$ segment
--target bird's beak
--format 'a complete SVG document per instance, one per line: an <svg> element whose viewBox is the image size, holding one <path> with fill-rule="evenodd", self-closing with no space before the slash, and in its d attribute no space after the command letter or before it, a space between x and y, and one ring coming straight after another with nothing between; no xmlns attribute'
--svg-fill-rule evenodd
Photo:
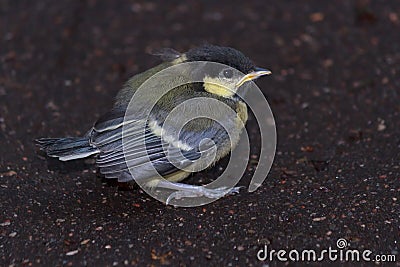
<svg viewBox="0 0 400 267"><path fill-rule="evenodd" d="M252 72L246 75L241 79L239 81L236 85L236 88L238 88L244 84L245 83L249 81L255 80L256 79L260 77L265 75L269 75L273 73L269 70L261 68L256 68L255 71Z"/></svg>

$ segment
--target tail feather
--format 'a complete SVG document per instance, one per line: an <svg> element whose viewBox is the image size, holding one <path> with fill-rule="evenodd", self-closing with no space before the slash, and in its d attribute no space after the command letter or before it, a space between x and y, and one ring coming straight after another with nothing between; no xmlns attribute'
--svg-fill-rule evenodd
<svg viewBox="0 0 400 267"><path fill-rule="evenodd" d="M64 138L43 138L35 140L40 147L47 155L51 157L56 157L60 159L58 160L65 161L83 158L99 153L99 150L91 145L89 141L88 137L68 137Z"/></svg>

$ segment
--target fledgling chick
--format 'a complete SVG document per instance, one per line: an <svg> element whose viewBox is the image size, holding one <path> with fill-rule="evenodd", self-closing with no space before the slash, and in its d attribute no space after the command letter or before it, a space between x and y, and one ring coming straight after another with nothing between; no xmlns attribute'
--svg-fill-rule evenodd
<svg viewBox="0 0 400 267"><path fill-rule="evenodd" d="M215 146L215 156L210 166L227 155L237 144L247 118L247 106L236 93L239 88L247 82L271 73L269 70L258 68L241 52L233 48L208 45L199 47L194 48L182 54L170 49L163 50L160 54L164 62L153 68L132 77L118 94L113 108L98 120L85 136L79 137L51 138L43 138L36 140L42 149L48 156L57 158L62 161L67 161L96 155L96 163L100 171L107 178L116 178L119 182L138 181L145 181L147 186L175 190L168 199L167 203L174 198L201 196L212 198L218 198L237 189L226 190L222 188L213 189L181 183L192 171L196 169L193 162L200 157L201 141L207 139L212 141ZM190 83L182 85L164 94L156 103L149 114L143 114L142 110L146 109L148 102L159 97L151 90L141 98L136 99L134 111L127 120L125 117L130 101L139 88L152 76L172 66L184 63L197 61L208 62L216 62L229 66L211 75L206 71L193 69L200 74L201 82ZM187 123L180 131L176 132L173 125L165 126L164 122L171 111L181 103L196 97L202 97L219 101L229 107L235 112L227 114L225 110L203 102L188 107L194 113L201 109L208 109L227 125L233 133L230 137L224 128L217 121L207 118L197 118ZM185 80L187 74L183 73L174 73L177 79ZM153 167L166 181L154 176ZM159 83L160 89L168 85ZM168 146L168 153L164 150ZM197 164L204 165L204 161ZM184 116L178 114L174 116Z"/></svg>

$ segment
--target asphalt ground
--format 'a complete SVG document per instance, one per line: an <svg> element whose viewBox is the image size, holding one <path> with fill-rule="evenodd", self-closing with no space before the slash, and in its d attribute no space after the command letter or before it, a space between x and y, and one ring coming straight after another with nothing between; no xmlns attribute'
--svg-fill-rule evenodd
<svg viewBox="0 0 400 267"><path fill-rule="evenodd" d="M0 208L0 266L122 266L126 265L219 266L270 266L300 263L257 260L257 252L266 245L271 249L297 250L337 248L337 239L345 238L350 249L371 250L374 254L395 254L399 267L400 113L400 3L396 1L185 1L36 1L0 0ZM62 163L44 157L33 143L34 138L81 135L85 133L96 119L111 107L114 96L128 78L159 63L159 59L148 54L153 48L170 47L182 52L205 43L235 47L253 59L257 65L271 69L274 74L257 82L268 100L276 120L278 140L277 151L272 169L262 187L252 194L242 190L239 194L223 198L206 206L194 208L176 208L162 204L135 187L104 181L90 161ZM247 186L256 165L260 141L255 118L251 116L247 128L251 138L253 158L240 184ZM224 163L194 176L187 182L200 183L218 177ZM361 261L363 265L373 264Z"/></svg>

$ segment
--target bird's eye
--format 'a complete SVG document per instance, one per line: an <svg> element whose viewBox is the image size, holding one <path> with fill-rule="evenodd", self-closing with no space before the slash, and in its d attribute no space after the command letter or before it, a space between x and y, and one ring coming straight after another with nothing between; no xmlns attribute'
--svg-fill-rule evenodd
<svg viewBox="0 0 400 267"><path fill-rule="evenodd" d="M225 78L229 78L228 79L233 77L233 73L232 69L226 69L224 70L223 71L223 75Z"/></svg>

